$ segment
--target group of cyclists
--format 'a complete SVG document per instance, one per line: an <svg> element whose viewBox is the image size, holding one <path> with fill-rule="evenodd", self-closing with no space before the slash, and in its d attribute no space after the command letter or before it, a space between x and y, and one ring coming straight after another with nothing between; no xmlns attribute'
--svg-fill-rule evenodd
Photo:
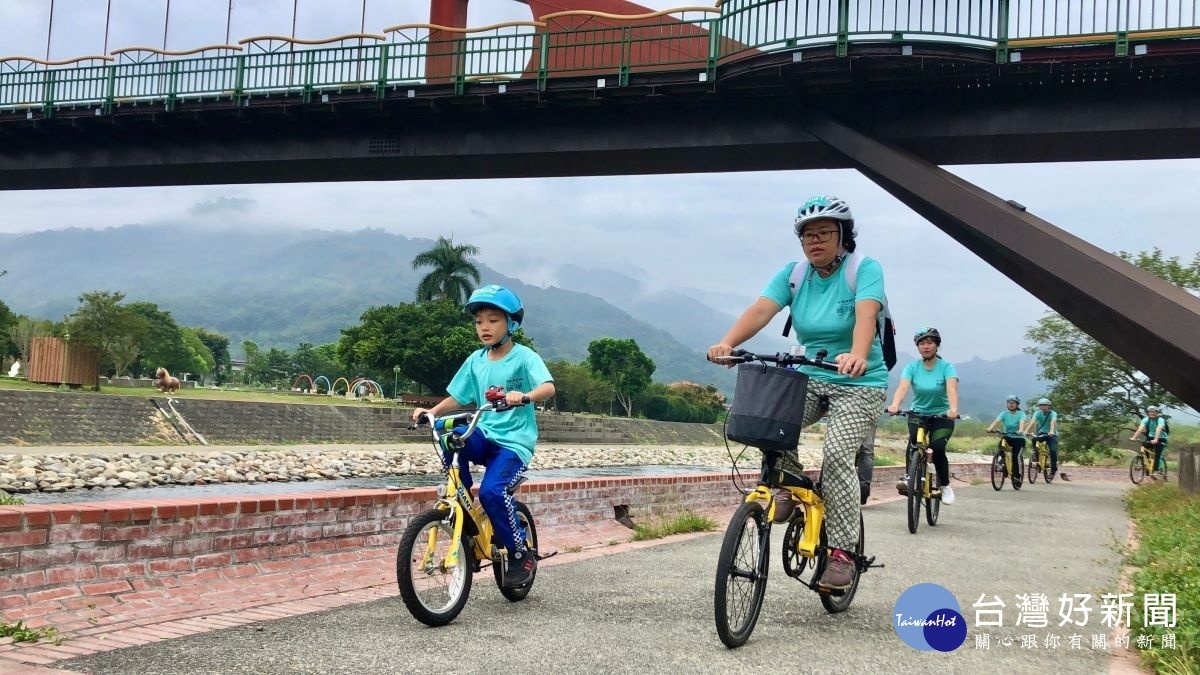
<svg viewBox="0 0 1200 675"><path fill-rule="evenodd" d="M855 465L856 452L874 430L885 400L888 383L880 319L886 311L883 268L876 260L855 253L857 232L849 204L835 196L813 196L801 206L792 227L801 244L804 260L786 264L772 276L760 296L740 315L721 340L707 350L709 360L717 363L764 328L783 308L789 308L798 343L813 351L833 355L836 372L806 365L800 369L809 379L803 406L805 427L827 415L828 421L823 443L822 495L827 507L826 524L831 555L818 583L823 588L837 590L851 586L855 564L850 552L859 539L860 484ZM451 395L433 408L413 411L414 420L468 404L482 404L488 389L502 390L512 405L546 400L554 394L553 379L538 354L510 340L525 316L522 302L511 290L496 285L478 289L467 303L482 347L465 362L448 389ZM479 425L481 431L460 455L461 461L493 467L485 473L479 497L509 554L503 563L506 586L524 584L536 570L537 553L526 549L510 490L531 461L538 428L531 408L513 414L494 416ZM910 389L913 393L912 412L925 417L943 504L955 503L946 451L958 414L958 379L955 367L939 355L942 339L937 328L923 327L912 336L920 358L906 365L887 412L895 415ZM1014 394L988 430L1001 426L1015 455L1023 450L1026 434L1047 434L1052 472L1058 469L1058 417L1047 398L1039 399L1036 412L1027 418ZM1144 434L1155 444L1157 467L1168 441L1168 430L1159 408L1152 405L1134 436ZM918 419L909 416L910 442L916 438ZM784 457L784 465L797 463L796 458ZM902 480L898 487L902 493L908 484Z"/></svg>
<svg viewBox="0 0 1200 675"><path fill-rule="evenodd" d="M826 589L844 589L851 583L852 562L848 552L858 539L859 504L854 463L856 451L874 426L886 395L887 376L877 324L886 303L882 266L870 257L858 256L853 265L845 264L855 252L857 231L847 202L832 196L815 196L801 206L793 225L806 260L787 264L775 273L758 299L745 310L721 340L708 349L708 360L716 362L762 330L785 306L791 311L790 325L807 351L824 350L835 358L837 373L809 366L801 368L810 379L804 404L806 426L817 420L827 405L828 423L823 445L822 492L828 507L829 544L835 549L818 585ZM916 440L918 424L926 424L944 505L955 503L945 448L958 418L958 379L955 366L938 355L943 340L937 328L923 327L912 336L920 358L906 365L887 412L895 415L911 389L913 394L912 411L926 419L909 416L910 444ZM1058 474L1058 416L1047 398L1039 399L1036 412L1027 417L1020 407L1020 397L1013 395L988 429L1002 427L1016 458L1024 447L1026 434L1046 437L1052 474ZM1157 463L1167 442L1167 429L1156 406L1151 406L1138 431L1155 444ZM902 494L907 490L907 476L896 485ZM846 268L854 268L855 279L847 279ZM795 270L804 264L799 281Z"/></svg>

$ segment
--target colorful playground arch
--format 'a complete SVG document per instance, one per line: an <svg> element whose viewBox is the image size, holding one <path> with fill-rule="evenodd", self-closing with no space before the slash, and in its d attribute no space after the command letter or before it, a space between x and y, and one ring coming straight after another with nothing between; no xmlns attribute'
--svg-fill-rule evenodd
<svg viewBox="0 0 1200 675"><path fill-rule="evenodd" d="M304 391L315 393L321 393L317 385L323 382L326 388L325 393L331 396L339 395L339 385L345 385L340 390L342 396L351 397L360 385L366 386L366 397L376 396L382 398L384 394L381 385L376 381L363 377L348 380L344 377L340 377L331 384L329 378L323 375L314 378L307 374L302 373L296 377L292 384L292 390L301 390L300 383L305 380L309 386Z"/></svg>

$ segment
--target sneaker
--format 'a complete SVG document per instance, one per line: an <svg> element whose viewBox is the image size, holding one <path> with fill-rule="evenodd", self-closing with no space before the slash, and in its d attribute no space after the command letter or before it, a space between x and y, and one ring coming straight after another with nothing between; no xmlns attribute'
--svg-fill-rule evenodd
<svg viewBox="0 0 1200 675"><path fill-rule="evenodd" d="M950 486L945 486L941 488L941 501L943 504L950 505L955 502L954 492Z"/></svg>
<svg viewBox="0 0 1200 675"><path fill-rule="evenodd" d="M796 506L796 501L794 500L791 492L782 489L775 497L775 510L774 523L785 523L790 519Z"/></svg>
<svg viewBox="0 0 1200 675"><path fill-rule="evenodd" d="M1061 480L1070 482L1070 479L1066 473L1062 472L1060 475Z"/></svg>
<svg viewBox="0 0 1200 675"><path fill-rule="evenodd" d="M908 480L908 476L904 476L899 480L897 481L896 486L897 490L900 495L908 495L908 485L907 487Z"/></svg>
<svg viewBox="0 0 1200 675"><path fill-rule="evenodd" d="M505 588L516 588L530 583L533 579L537 566L536 552L530 549L507 555L506 563L502 576Z"/></svg>
<svg viewBox="0 0 1200 675"><path fill-rule="evenodd" d="M845 552L839 549L833 549L826 562L826 567L817 584L820 589L841 590L847 589L853 584L854 578L855 564L852 558Z"/></svg>

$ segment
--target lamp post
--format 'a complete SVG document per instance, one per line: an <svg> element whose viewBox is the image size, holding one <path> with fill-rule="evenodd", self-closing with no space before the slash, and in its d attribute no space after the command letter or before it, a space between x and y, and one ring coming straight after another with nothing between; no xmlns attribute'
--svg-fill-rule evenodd
<svg viewBox="0 0 1200 675"><path fill-rule="evenodd" d="M66 380L67 366L69 355L69 343L70 337L68 329L64 325L64 336L63 334L64 347L62 357L62 363L60 373L60 386L68 386Z"/></svg>
<svg viewBox="0 0 1200 675"><path fill-rule="evenodd" d="M393 387L394 398L399 400L398 383L398 376L401 371L401 368L398 364L393 367L394 378Z"/></svg>

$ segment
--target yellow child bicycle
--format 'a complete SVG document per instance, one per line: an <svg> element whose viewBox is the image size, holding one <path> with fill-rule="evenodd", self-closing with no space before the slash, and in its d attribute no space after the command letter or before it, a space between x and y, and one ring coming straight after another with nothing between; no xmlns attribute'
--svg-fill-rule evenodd
<svg viewBox="0 0 1200 675"><path fill-rule="evenodd" d="M772 491L786 490L796 505L788 519L783 541L782 561L785 573L817 593L824 608L831 613L843 612L850 606L857 589L861 573L874 566L874 557L864 557L864 530L861 513L859 517L860 534L853 553L855 564L853 582L845 591L821 588L818 583L830 556L825 526L826 505L821 496L821 486L806 476L777 468L783 450L760 447L762 457L760 478L731 519L724 535L718 559L714 599L715 621L719 637L728 648L738 648L748 640L756 624L764 599L769 567L770 532L778 507ZM764 355L738 350L719 361L738 363L756 362L754 368L766 368L811 365L835 371L838 366L823 362L825 351L818 352L815 360L786 354ZM803 406L803 401L789 400L776 402L785 407Z"/></svg>
<svg viewBox="0 0 1200 675"><path fill-rule="evenodd" d="M458 455L466 439L474 433L481 415L485 413L495 414L513 409L501 397L473 410L454 411L430 421L429 416L423 416L419 426L429 425L440 458L450 454L451 460L444 470L448 480L437 488L438 500L433 508L414 517L410 522L399 543L396 566L399 591L406 607L417 620L429 626L443 626L454 620L463 609L470 593L474 573L484 569L483 561L491 561L496 583L504 597L513 602L523 600L529 593L536 577L522 586L507 589L502 582L502 567L507 552L497 546L493 538L493 527L481 503L473 500L461 482ZM526 534L526 547L541 559L551 557L537 554L537 533L533 517L527 505L514 499L519 522ZM523 476L508 492L513 495L524 481ZM463 424L467 427L460 433L453 430Z"/></svg>

